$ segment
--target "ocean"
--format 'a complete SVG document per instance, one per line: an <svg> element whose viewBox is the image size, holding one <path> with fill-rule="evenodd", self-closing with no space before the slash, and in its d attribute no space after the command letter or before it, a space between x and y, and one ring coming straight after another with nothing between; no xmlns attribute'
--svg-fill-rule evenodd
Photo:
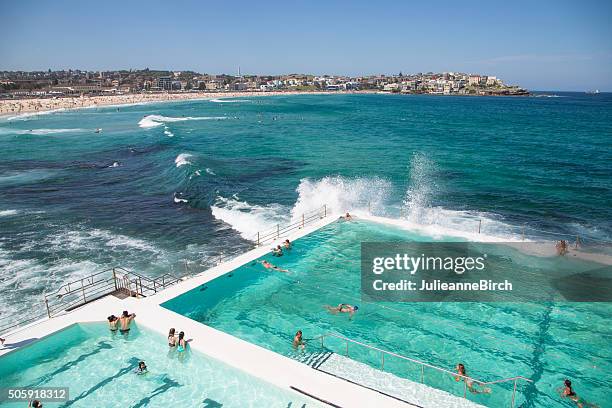
<svg viewBox="0 0 612 408"><path fill-rule="evenodd" d="M232 256L252 247L257 232L299 218L301 214L326 204L330 212L369 211L376 215L403 220L409 225L426 228L433 237L454 234L472 239L555 239L579 237L585 244L605 250L612 239L612 94L553 93L524 97L462 97L359 94L275 96L176 102L86 109L0 118L0 317L43 311L42 295L65 283L117 265L152 277L166 272L178 275L206 270L220 255Z"/></svg>

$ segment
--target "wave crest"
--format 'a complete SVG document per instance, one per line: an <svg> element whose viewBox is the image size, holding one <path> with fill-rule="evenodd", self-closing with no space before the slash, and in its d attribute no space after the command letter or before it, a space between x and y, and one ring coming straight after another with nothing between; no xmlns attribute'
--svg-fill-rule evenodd
<svg viewBox="0 0 612 408"><path fill-rule="evenodd" d="M204 117L168 117L160 115L147 115L141 119L138 123L139 127L144 128L152 128L164 125L165 123L174 122L190 121L209 120L224 120L229 118L225 116L211 117L208 116Z"/></svg>

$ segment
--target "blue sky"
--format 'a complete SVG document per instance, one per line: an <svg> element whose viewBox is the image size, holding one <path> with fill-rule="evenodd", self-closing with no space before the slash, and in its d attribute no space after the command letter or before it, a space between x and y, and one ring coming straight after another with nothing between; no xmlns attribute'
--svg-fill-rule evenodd
<svg viewBox="0 0 612 408"><path fill-rule="evenodd" d="M321 73L354 75L398 72L457 71L495 75L511 83L538 90L612 90L612 1L579 0L489 1L317 1L135 1L21 1L2 0L0 32L0 70L68 69L73 68L98 70L144 68L183 70L190 69L205 73L235 73L239 65L244 73Z"/></svg>

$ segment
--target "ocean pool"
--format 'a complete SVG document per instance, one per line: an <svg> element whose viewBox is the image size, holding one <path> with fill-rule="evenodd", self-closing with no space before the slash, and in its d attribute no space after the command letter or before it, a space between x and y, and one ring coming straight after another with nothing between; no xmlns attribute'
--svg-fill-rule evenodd
<svg viewBox="0 0 612 408"><path fill-rule="evenodd" d="M87 323L74 325L0 357L0 375L3 387L69 387L69 400L65 402L44 402L44 407L158 407L181 406L213 408L228 407L279 407L303 408L320 406L311 400L289 390L283 390L200 353L190 350L182 354L168 348L164 336L135 326L127 336L109 332L105 323ZM134 371L141 360L145 361L148 367L148 374L136 375ZM2 407L24 407L28 402L8 402L0 403Z"/></svg>
<svg viewBox="0 0 612 408"><path fill-rule="evenodd" d="M306 353L318 353L325 350L345 355L347 351L345 342L327 337L322 349L317 338L322 334L333 333L373 346L450 370L459 362L465 363L469 376L486 382L521 375L534 380L531 384L522 383L518 385L515 406L532 407L565 407L569 403L558 395L558 388L566 377L571 379L578 394L587 401L603 406L610 402L609 391L612 385L608 374L612 368L612 331L608 323L612 312L611 305L604 303L569 303L565 302L517 303L362 303L360 297L360 243L370 241L418 241L426 238L395 227L364 221L334 223L294 242L294 247L281 258L262 257L291 272L287 274L265 271L258 263L252 262L169 301L162 306L210 326L281 354L300 359L290 343L296 330L303 330L305 339L313 339L307 344ZM387 358L384 371L418 382L423 375L424 383L456 395L463 395L465 389L450 376L428 368L422 374L420 366L399 359ZM467 394L468 399L487 406L510 406L513 386L510 382L491 386L491 394ZM379 369L382 356L371 350L350 345L349 357ZM323 307L340 303L360 304L360 309L351 321L346 315L331 315ZM522 254L515 258L541 269L558 267L559 259L537 258Z"/></svg>

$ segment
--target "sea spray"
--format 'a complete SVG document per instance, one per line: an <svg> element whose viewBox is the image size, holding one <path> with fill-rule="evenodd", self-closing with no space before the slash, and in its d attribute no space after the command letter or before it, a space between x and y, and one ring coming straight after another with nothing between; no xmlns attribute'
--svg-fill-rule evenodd
<svg viewBox="0 0 612 408"><path fill-rule="evenodd" d="M291 211L292 220L297 220L304 214L319 209L325 204L329 213L340 214L349 211L367 211L378 212L383 211L389 199L393 188L391 182L385 179L376 177L368 178L351 178L340 176L328 176L318 180L302 179L296 190L298 194L297 200Z"/></svg>
<svg viewBox="0 0 612 408"><path fill-rule="evenodd" d="M245 201L238 200L236 196L229 199L218 195L215 203L211 208L213 216L217 219L223 221L231 226L234 230L238 231L243 238L250 240L255 240L258 232L269 230L273 228L278 224L283 225L289 222L288 213L288 208L279 204L261 205L252 205Z"/></svg>

